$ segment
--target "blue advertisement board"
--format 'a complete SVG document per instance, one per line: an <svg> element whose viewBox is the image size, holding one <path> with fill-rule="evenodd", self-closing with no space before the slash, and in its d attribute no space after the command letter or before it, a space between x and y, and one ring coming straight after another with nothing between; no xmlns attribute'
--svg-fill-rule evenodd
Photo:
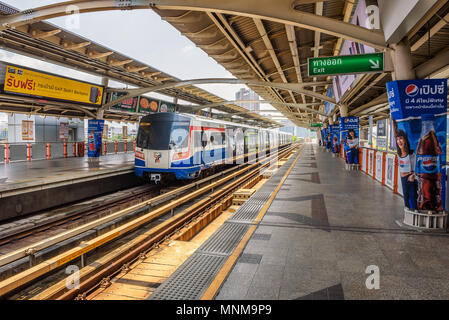
<svg viewBox="0 0 449 320"><path fill-rule="evenodd" d="M405 206L413 210L432 211L445 211L446 175L443 167L446 161L447 107L447 79L424 79L422 80L406 80L394 81L387 83L387 92L389 101L393 127L393 134L395 138L401 182L403 190Z"/></svg>
<svg viewBox="0 0 449 320"><path fill-rule="evenodd" d="M359 152L359 117L340 117L340 133L341 139L345 153L346 162L350 164L359 164L359 158L358 160Z"/></svg>
<svg viewBox="0 0 449 320"><path fill-rule="evenodd" d="M104 120L88 120L88 157L100 157L102 145L102 136L104 125Z"/></svg>
<svg viewBox="0 0 449 320"><path fill-rule="evenodd" d="M338 125L331 125L329 126L330 130L331 146L333 154L334 153L339 153L340 151L340 126Z"/></svg>
<svg viewBox="0 0 449 320"><path fill-rule="evenodd" d="M330 150L331 148L331 140L330 127L324 129L325 143L326 148Z"/></svg>
<svg viewBox="0 0 449 320"><path fill-rule="evenodd" d="M324 103L326 115L329 115L331 111L335 108L335 104L325 101ZM333 93L333 87L331 86L329 86L326 95L331 98L333 98L334 94Z"/></svg>

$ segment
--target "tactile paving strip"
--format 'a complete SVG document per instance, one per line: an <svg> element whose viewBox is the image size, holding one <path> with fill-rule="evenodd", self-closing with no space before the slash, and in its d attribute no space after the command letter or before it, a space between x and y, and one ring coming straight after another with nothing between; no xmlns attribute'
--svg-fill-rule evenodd
<svg viewBox="0 0 449 320"><path fill-rule="evenodd" d="M212 237L211 237L197 249L197 252L206 253L226 255L230 255L235 247L235 244L239 242L249 228L249 225L226 223L221 226Z"/></svg>
<svg viewBox="0 0 449 320"><path fill-rule="evenodd" d="M197 254L195 253L176 271L149 297L149 300L199 300L203 294L215 277L215 276L225 261L227 257L223 256L203 254Z"/></svg>
<svg viewBox="0 0 449 320"><path fill-rule="evenodd" d="M280 182L290 166L296 157L296 153L247 201L236 212L232 217L228 220L179 267L149 298L149 300L193 300L200 299L211 283L228 257L233 251L247 231L250 224L258 214L268 200L275 188Z"/></svg>

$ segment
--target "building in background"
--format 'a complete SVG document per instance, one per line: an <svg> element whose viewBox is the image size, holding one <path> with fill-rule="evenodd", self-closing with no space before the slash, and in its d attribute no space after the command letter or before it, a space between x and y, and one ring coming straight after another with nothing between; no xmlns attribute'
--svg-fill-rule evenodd
<svg viewBox="0 0 449 320"><path fill-rule="evenodd" d="M235 94L236 100L250 100L248 101L255 100L260 100L259 97L254 91L243 88L242 88ZM238 103L238 105L247 109L251 111L260 111L260 103L256 102L249 102L245 103Z"/></svg>
<svg viewBox="0 0 449 320"><path fill-rule="evenodd" d="M316 132L313 132L309 129L296 126L286 126L279 128L279 131L292 134L293 135L299 138L315 138L316 136Z"/></svg>

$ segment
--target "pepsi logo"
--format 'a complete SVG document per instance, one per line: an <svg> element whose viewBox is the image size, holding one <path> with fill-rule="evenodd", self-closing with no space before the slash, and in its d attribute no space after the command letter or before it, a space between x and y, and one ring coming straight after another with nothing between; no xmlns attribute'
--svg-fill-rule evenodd
<svg viewBox="0 0 449 320"><path fill-rule="evenodd" d="M413 97L417 95L419 91L419 90L418 86L414 84L411 84L406 87L406 94L411 97Z"/></svg>

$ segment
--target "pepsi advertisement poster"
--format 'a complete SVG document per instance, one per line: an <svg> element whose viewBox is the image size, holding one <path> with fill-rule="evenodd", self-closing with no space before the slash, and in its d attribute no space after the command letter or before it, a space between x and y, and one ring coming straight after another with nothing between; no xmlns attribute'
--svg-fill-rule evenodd
<svg viewBox="0 0 449 320"><path fill-rule="evenodd" d="M339 153L340 151L340 129L339 125L331 125L329 126L330 130L331 144L332 152L335 153Z"/></svg>
<svg viewBox="0 0 449 320"><path fill-rule="evenodd" d="M445 210L446 177L444 167L446 160L446 145L447 123L446 117L447 109L447 79L423 79L421 80L406 80L394 81L387 83L387 90L395 140L399 165L398 170L402 185L405 206L411 210L428 211L440 211Z"/></svg>
<svg viewBox="0 0 449 320"><path fill-rule="evenodd" d="M104 120L88 120L88 157L100 157L102 145L102 136L104 125Z"/></svg>
<svg viewBox="0 0 449 320"><path fill-rule="evenodd" d="M345 154L346 162L349 164L359 164L359 117L341 117L340 120L340 132L344 150Z"/></svg>

